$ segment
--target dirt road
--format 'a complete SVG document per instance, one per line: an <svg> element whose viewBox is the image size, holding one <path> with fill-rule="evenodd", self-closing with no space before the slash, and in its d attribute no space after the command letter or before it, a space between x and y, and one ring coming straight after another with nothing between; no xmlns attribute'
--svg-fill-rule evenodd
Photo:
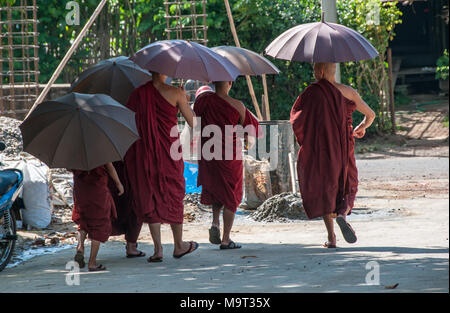
<svg viewBox="0 0 450 313"><path fill-rule="evenodd" d="M65 264L73 259L73 249L35 258L16 267L7 269L0 274L0 292L194 292L199 293L222 292L448 292L449 282L449 247L448 158L394 158L381 159L367 155L358 161L361 183L354 213L349 218L358 235L358 243L351 245L346 243L338 230L338 249L327 249L320 247L326 238L322 220L302 221L286 224L267 224L253 222L239 216L232 238L243 244L242 250L222 251L207 242L207 224L190 223L185 226L185 239L196 240L201 243L198 251L179 260L171 258L172 248L169 227L163 227L163 237L165 256L163 263L148 264L144 259L125 259L124 243L118 238L102 247L100 253L100 262L108 267L108 271L100 273L89 273L84 270L77 276L72 276ZM147 253L152 253L152 244L148 231L145 227L140 239L140 247ZM79 277L79 285L72 285L74 277ZM399 283L395 289L385 288Z"/></svg>

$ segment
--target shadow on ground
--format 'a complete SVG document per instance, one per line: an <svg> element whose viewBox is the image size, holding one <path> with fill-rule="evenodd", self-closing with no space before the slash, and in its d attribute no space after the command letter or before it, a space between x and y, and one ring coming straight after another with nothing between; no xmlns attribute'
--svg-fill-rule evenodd
<svg viewBox="0 0 450 313"><path fill-rule="evenodd" d="M55 256L46 256L0 273L0 292L11 290L27 292L187 292L201 293L222 292L406 292L448 292L448 248L444 247L423 248L386 246L378 247L366 247L356 246L334 249L297 244L245 244L241 250L220 251L216 246L204 243L194 254L176 260L171 257L172 245L165 245L165 260L161 263L147 263L145 258L133 259L125 259L122 243L110 242L101 250L100 261L108 267L108 271L101 273L91 273L81 270L79 286L67 286L66 281L66 263L72 259L73 251L66 251ZM366 285L366 278L373 279L373 264L379 264L380 285ZM152 245L140 244L147 253L152 251ZM385 287L399 283L395 290L386 289Z"/></svg>

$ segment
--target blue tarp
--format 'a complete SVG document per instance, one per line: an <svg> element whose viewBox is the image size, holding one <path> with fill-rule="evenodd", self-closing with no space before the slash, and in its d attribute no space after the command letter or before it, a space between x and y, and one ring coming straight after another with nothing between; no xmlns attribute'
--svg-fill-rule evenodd
<svg viewBox="0 0 450 313"><path fill-rule="evenodd" d="M197 164L190 163L188 162L184 162L184 169L185 187L185 191L187 194L190 193L201 193L201 187L197 187L198 168Z"/></svg>

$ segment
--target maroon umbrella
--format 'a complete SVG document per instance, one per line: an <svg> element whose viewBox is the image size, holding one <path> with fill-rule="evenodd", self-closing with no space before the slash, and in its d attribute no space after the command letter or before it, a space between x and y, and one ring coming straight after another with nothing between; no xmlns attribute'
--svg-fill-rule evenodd
<svg viewBox="0 0 450 313"><path fill-rule="evenodd" d="M351 29L339 24L330 23L322 21L320 22L304 24L292 28L286 31L279 36L265 49L265 53L270 56L280 59L294 61L300 61L314 63L324 63L328 62L335 63L354 61L360 61L377 57L378 53L374 47L359 33Z"/></svg>
<svg viewBox="0 0 450 313"><path fill-rule="evenodd" d="M145 69L163 74L173 78L190 79L205 81L234 81L240 72L232 63L220 55L205 46L194 42L181 40L167 40L155 42L139 50L131 59L141 67Z"/></svg>

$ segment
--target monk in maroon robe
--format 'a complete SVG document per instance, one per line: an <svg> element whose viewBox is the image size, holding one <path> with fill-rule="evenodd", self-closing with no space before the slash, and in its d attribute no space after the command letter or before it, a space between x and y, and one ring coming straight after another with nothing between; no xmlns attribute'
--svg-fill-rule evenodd
<svg viewBox="0 0 450 313"><path fill-rule="evenodd" d="M167 76L157 73L152 73L152 81L134 90L128 100L127 107L136 113L136 122L140 137L130 148L124 158L127 180L130 188L131 206L139 222L148 223L154 243L154 253L147 261L152 262L161 262L163 257L163 250L160 231L161 223L171 224L174 240L174 248L173 257L178 258L197 249L199 245L195 242L183 242L182 237L182 229L184 214L184 206L183 201L185 193L184 162L182 158L177 127L177 115L180 110L189 125L193 126L193 118L194 114L188 104L184 90L165 84Z"/></svg>
<svg viewBox="0 0 450 313"><path fill-rule="evenodd" d="M242 247L230 239L230 235L236 211L242 199L243 191L243 169L241 137L235 132L227 132L227 128L235 127L239 125L246 127L247 135L252 136L258 136L262 133L258 122L251 112L247 110L242 102L232 98L228 95L232 82L215 82L216 92L204 92L195 100L194 111L197 117L201 118L201 148L202 154L199 161L198 186L202 186L201 203L208 205L212 205L213 215L212 225L209 231L210 242L214 244L220 244L220 249L232 249ZM220 239L220 214L223 207L224 236ZM221 135L218 140L210 134L208 129L214 129L219 130ZM217 140L211 149L207 149L213 140Z"/></svg>
<svg viewBox="0 0 450 313"><path fill-rule="evenodd" d="M125 235L126 245L126 254L127 258L143 257L147 254L137 249L137 241L141 230L142 224L137 218L131 206L131 192L128 180L127 179L125 171L125 166L123 161L119 161L113 163L119 178L122 183L123 181L124 193L121 195L118 194L117 187L111 178L109 182L109 189L111 190L117 213L117 218L112 221L112 236Z"/></svg>
<svg viewBox="0 0 450 313"><path fill-rule="evenodd" d="M107 269L101 265L97 265L96 259L100 244L107 241L112 232L112 220L117 217L116 210L113 199L108 187L108 180L110 176L113 181L120 196L124 190L112 163L104 165L89 171L73 170L74 184L73 197L74 195L74 207L72 217L73 221L78 224L79 240L75 259L79 264L81 268L85 266L84 259L84 242L87 235L92 242L89 262L88 267L89 271L99 271Z"/></svg>
<svg viewBox="0 0 450 313"><path fill-rule="evenodd" d="M309 86L297 99L291 111L291 124L300 147L297 166L301 195L307 216L311 219L319 217L323 217L328 233L328 240L324 247L336 248L336 237L334 233L333 216L337 216L336 220L347 242L353 243L357 240L355 232L346 221L346 216L351 213L357 192L358 180L354 151L354 138L361 138L365 135L365 131L372 123L375 117L374 113L353 88L340 84L335 81L336 64L332 63L316 63L314 67L315 76L318 81ZM366 116L363 121L353 130L352 123L352 114L356 109Z"/></svg>

